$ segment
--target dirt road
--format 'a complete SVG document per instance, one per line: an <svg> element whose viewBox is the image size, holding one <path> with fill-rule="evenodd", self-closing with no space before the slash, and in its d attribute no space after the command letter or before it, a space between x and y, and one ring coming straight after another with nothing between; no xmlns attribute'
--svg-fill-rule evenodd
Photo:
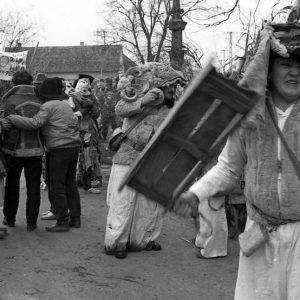
<svg viewBox="0 0 300 300"><path fill-rule="evenodd" d="M103 241L107 209L105 201L105 187L100 195L96 195L80 190L82 201L82 229L73 229L67 233L47 233L43 227L51 225L53 221L39 221L37 230L29 233L26 231L25 212L25 186L21 191L21 200L15 228L9 228L7 237L0 241L0 300L9 300L119 300L148 300L152 299L167 300L232 300L234 291L238 261L238 245L236 241L229 240L229 254L226 258L207 260L197 259L194 254L195 249L186 241L194 237L194 227L192 221L180 218L172 214L166 215L163 232L159 240L163 247L162 252L146 252L130 253L125 260L118 260L102 253ZM48 209L47 195L43 190L41 211ZM104 169L106 185L110 170L108 166Z"/></svg>

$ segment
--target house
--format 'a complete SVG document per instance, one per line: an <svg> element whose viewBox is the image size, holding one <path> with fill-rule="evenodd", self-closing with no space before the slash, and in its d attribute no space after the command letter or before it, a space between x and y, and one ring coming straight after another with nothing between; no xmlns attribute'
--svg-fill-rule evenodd
<svg viewBox="0 0 300 300"><path fill-rule="evenodd" d="M105 78L110 77L112 78L124 73L128 68L137 65L124 54L122 45L85 45L81 42L80 46L68 46L46 47L24 47L18 48L18 51L28 51L26 62L27 69L34 75L38 73L44 73L49 77L61 77L69 81L73 81L78 78L78 74L82 73L90 75L96 78Z"/></svg>

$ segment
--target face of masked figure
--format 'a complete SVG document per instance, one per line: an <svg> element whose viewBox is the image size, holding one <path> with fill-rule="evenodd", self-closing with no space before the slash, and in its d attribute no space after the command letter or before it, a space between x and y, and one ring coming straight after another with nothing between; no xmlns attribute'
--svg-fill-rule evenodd
<svg viewBox="0 0 300 300"><path fill-rule="evenodd" d="M175 83L170 85L166 87L165 87L162 89L164 94L164 101L167 107L171 108L172 107L173 107L175 100L175 96L177 85L177 83Z"/></svg>
<svg viewBox="0 0 300 300"><path fill-rule="evenodd" d="M89 79L85 78L80 79L78 81L75 89L77 90L75 91L80 91L84 88L89 89L90 87L90 83Z"/></svg>
<svg viewBox="0 0 300 300"><path fill-rule="evenodd" d="M89 79L85 78L81 78L83 79L79 79L76 86L75 90L76 92L80 92L83 95L88 95L90 94L89 90L90 88L90 83Z"/></svg>

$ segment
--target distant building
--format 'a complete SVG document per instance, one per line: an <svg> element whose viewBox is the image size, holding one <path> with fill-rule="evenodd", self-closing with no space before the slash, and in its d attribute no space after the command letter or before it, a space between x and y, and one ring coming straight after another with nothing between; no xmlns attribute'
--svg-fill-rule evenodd
<svg viewBox="0 0 300 300"><path fill-rule="evenodd" d="M117 76L124 73L129 68L136 65L133 61L128 58L123 52L123 47L120 45L84 45L81 42L80 46L37 47L35 51L35 47L19 47L17 51L28 51L26 63L28 69L30 64L30 72L34 75L38 73L44 73L49 77L62 77L69 81L73 81L78 78L78 74L81 73L88 74L96 78L116 77Z"/></svg>

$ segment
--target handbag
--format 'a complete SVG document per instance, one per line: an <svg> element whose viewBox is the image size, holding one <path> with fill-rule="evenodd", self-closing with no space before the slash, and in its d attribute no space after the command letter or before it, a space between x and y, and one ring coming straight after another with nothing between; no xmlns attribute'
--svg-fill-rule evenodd
<svg viewBox="0 0 300 300"><path fill-rule="evenodd" d="M254 222L251 226L238 236L240 248L244 256L249 257L268 240L267 230L263 228L263 226L258 223Z"/></svg>
<svg viewBox="0 0 300 300"><path fill-rule="evenodd" d="M111 135L108 141L108 149L113 152L117 152L119 149L121 145L125 140L130 132L155 108L157 108L157 106L155 107L148 107L150 108L144 110L143 112L128 129L124 131L121 127L116 128Z"/></svg>
<svg viewBox="0 0 300 300"><path fill-rule="evenodd" d="M109 137L108 145L108 149L113 152L117 152L120 147L122 143L127 136L126 132L123 131L121 127L117 127L113 132L110 138Z"/></svg>

